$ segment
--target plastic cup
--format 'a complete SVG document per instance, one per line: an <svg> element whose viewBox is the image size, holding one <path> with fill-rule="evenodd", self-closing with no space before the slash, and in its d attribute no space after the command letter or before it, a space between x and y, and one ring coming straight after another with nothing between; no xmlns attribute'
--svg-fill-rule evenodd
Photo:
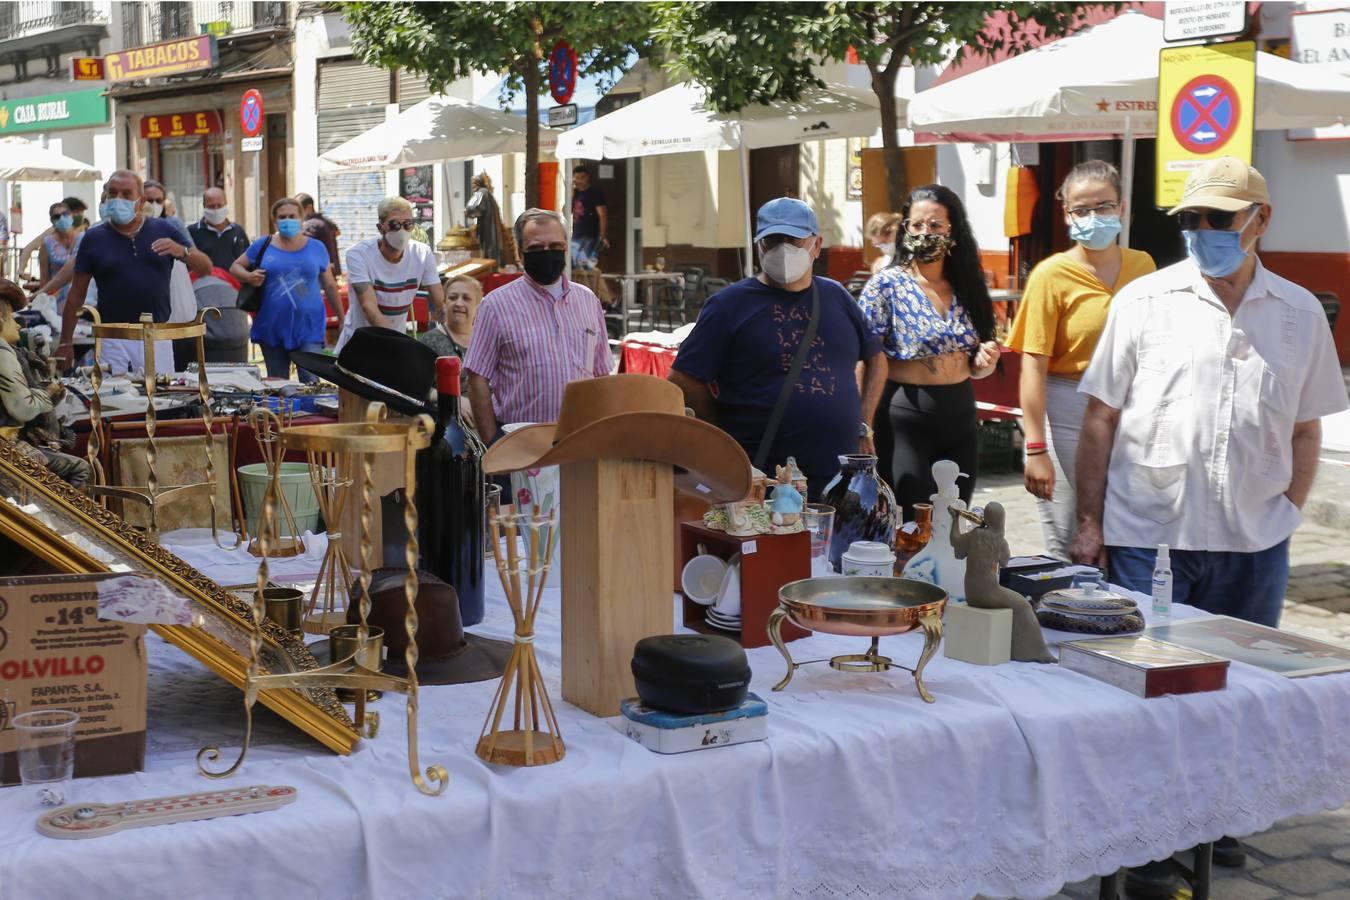
<svg viewBox="0 0 1350 900"><path fill-rule="evenodd" d="M17 735L18 761L20 778L23 785L40 785L42 802L48 805L58 805L65 802L68 784L73 775L78 714L67 710L52 709L26 712L14 717L11 723Z"/></svg>

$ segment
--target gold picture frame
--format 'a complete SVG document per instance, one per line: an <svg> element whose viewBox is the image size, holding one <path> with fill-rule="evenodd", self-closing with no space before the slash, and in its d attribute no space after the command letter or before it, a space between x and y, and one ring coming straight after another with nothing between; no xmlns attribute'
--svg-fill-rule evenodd
<svg viewBox="0 0 1350 900"><path fill-rule="evenodd" d="M0 439L0 533L63 573L123 572L153 576L190 599L203 624L192 626L150 625L155 632L242 691L249 671L249 640L252 621L250 603L229 592L97 503L18 451L12 443ZM361 736L331 687L264 691L258 700L329 749L341 754L349 754ZM304 643L268 620L263 627L260 662L269 674L295 673L319 667Z"/></svg>

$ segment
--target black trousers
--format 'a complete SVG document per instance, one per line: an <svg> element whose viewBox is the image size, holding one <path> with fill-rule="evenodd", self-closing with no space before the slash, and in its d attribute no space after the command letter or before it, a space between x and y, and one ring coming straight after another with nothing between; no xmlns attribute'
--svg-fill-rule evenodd
<svg viewBox="0 0 1350 900"><path fill-rule="evenodd" d="M975 485L978 458L976 409L972 382L968 380L952 385L913 385L887 381L874 426L879 463L903 509L904 521L913 521L913 504L928 501L937 489L931 469L934 462L945 459L953 460L968 477L958 479L959 496L969 505Z"/></svg>

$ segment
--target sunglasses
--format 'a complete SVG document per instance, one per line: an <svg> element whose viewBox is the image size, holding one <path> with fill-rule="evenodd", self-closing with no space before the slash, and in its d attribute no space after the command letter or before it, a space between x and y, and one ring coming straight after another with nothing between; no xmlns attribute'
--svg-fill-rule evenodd
<svg viewBox="0 0 1350 900"><path fill-rule="evenodd" d="M1198 230L1202 221L1207 222L1210 228L1216 230L1230 230L1239 214L1253 208L1249 206L1242 210L1234 211L1210 210L1184 210L1178 213L1177 218L1181 230L1188 231Z"/></svg>
<svg viewBox="0 0 1350 900"><path fill-rule="evenodd" d="M398 221L392 220L386 223L387 227L390 231L397 231L401 230L412 231L416 227L416 223L411 220Z"/></svg>

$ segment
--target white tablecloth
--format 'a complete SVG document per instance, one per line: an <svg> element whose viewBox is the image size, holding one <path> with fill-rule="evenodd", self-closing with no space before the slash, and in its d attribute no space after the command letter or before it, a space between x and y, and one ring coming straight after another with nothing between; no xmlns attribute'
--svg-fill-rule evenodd
<svg viewBox="0 0 1350 900"><path fill-rule="evenodd" d="M539 621L538 651L560 719L568 755L556 765L532 769L490 768L472 753L496 683L424 688L421 695L421 762L445 764L452 780L444 796L424 797L407 778L402 697L381 699L382 732L347 758L332 755L259 706L252 750L240 773L222 784L196 774L197 748L217 741L232 760L242 734L241 695L167 644L152 640L147 772L74 783L76 799L105 802L246 784L290 784L300 788L296 804L264 814L146 829L75 843L42 838L30 825L39 808L28 788L0 789L0 897L448 898L453 897L897 897L1045 896L1067 882L1145 862L1206 840L1261 831L1281 818L1338 807L1350 798L1350 674L1290 680L1234 662L1224 692L1146 700L1054 666L1014 663L986 669L936 657L926 673L936 704L920 701L908 673L845 674L819 664L800 670L785 693L770 692L785 668L773 647L752 650L753 690L770 703L769 741L673 756L651 754L602 720L560 702L558 593L549 590ZM865 649L865 641L817 635L788 645L799 661ZM481 633L505 638L511 629L501 594L494 589ZM920 634L882 640L882 651L911 665L922 647Z"/></svg>

